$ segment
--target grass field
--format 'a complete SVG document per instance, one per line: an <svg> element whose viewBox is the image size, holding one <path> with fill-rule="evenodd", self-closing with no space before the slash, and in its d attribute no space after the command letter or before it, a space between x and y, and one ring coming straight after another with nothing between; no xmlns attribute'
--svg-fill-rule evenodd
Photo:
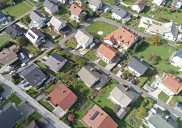
<svg viewBox="0 0 182 128"><path fill-rule="evenodd" d="M23 2L19 3L15 5L10 8L7 8L1 11L7 16L10 16L14 19L19 18L17 17L21 16L31 10L32 8L25 3L26 2Z"/></svg>
<svg viewBox="0 0 182 128"><path fill-rule="evenodd" d="M6 100L2 105L1 103L1 107L5 106L5 105L11 101L13 103L15 103L15 105L19 105L22 101L19 97L14 94L11 94L14 96L12 96Z"/></svg>
<svg viewBox="0 0 182 128"><path fill-rule="evenodd" d="M177 121L178 123L178 128L182 128L182 119L180 118L179 117Z"/></svg>
<svg viewBox="0 0 182 128"><path fill-rule="evenodd" d="M0 48L5 42L9 41L13 41L10 36L6 33L4 33L0 35L0 39L1 43L0 41Z"/></svg>
<svg viewBox="0 0 182 128"><path fill-rule="evenodd" d="M174 95L170 101L169 104L170 106L174 106L178 101L179 99L182 103L182 90L178 95Z"/></svg>
<svg viewBox="0 0 182 128"><path fill-rule="evenodd" d="M107 63L102 60L101 60L97 63L103 67L106 67L107 65Z"/></svg>
<svg viewBox="0 0 182 128"><path fill-rule="evenodd" d="M90 60L93 61L98 57L91 52L93 51L90 51L83 56Z"/></svg>
<svg viewBox="0 0 182 128"><path fill-rule="evenodd" d="M44 102L41 98L41 100L37 101L48 110L51 112L55 109L54 108L49 102L45 101Z"/></svg>
<svg viewBox="0 0 182 128"><path fill-rule="evenodd" d="M169 96L162 91L161 92L158 96L158 98L162 101L166 103L169 98Z"/></svg>
<svg viewBox="0 0 182 128"><path fill-rule="evenodd" d="M101 36L105 37L106 36L117 29L119 28L115 26L102 21L97 21L93 22L90 26L88 26L85 30L90 33L91 32L95 32L96 34L100 31L103 31L103 35Z"/></svg>

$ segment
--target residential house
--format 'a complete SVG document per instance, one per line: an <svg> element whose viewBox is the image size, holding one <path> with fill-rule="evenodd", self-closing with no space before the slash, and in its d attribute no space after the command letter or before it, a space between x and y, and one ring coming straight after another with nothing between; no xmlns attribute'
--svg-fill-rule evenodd
<svg viewBox="0 0 182 128"><path fill-rule="evenodd" d="M146 2L143 0L138 0L132 5L131 9L132 7L132 10L137 11L135 12L139 13L145 8Z"/></svg>
<svg viewBox="0 0 182 128"><path fill-rule="evenodd" d="M169 74L164 74L164 75L156 80L156 84L155 85L159 88L165 93L170 96L172 96L176 94L176 95L179 94L182 89L182 84L181 80L174 76L175 75Z"/></svg>
<svg viewBox="0 0 182 128"><path fill-rule="evenodd" d="M23 115L24 114L19 111L18 110L15 105L16 104L13 104L10 102L6 104L0 111L1 111L0 116L0 127L3 128L13 128L16 124L18 120L22 118Z"/></svg>
<svg viewBox="0 0 182 128"><path fill-rule="evenodd" d="M49 68L56 72L57 72L64 66L67 61L68 60L56 53L52 53L54 54L51 54L45 63Z"/></svg>
<svg viewBox="0 0 182 128"><path fill-rule="evenodd" d="M96 105L94 105L87 114L83 117L83 121L88 127L93 128L117 128L118 126L110 116L100 108Z"/></svg>
<svg viewBox="0 0 182 128"><path fill-rule="evenodd" d="M149 65L141 59L135 56L135 57L132 58L128 63L128 70L134 74L138 77L142 76L148 69L150 66L151 65Z"/></svg>
<svg viewBox="0 0 182 128"><path fill-rule="evenodd" d="M0 61L3 65L7 65L8 66L13 67L20 63L20 59L19 61L18 56L16 53L20 50L19 49L16 45L12 45L11 47L7 48L0 52Z"/></svg>
<svg viewBox="0 0 182 128"><path fill-rule="evenodd" d="M31 86L36 87L41 86L44 81L48 78L48 76L46 72L41 70L36 64L33 63L26 66L26 67L22 69L21 73L19 75L25 79Z"/></svg>
<svg viewBox="0 0 182 128"><path fill-rule="evenodd" d="M47 23L47 25L51 27L54 31L58 32L63 36L64 36L69 32L72 30L71 27L66 24L66 20L65 22L62 18L54 16L53 16L50 21L50 22Z"/></svg>
<svg viewBox="0 0 182 128"><path fill-rule="evenodd" d="M76 34L75 35L76 40L78 44L79 45L83 47L81 48L85 48L84 49L88 47L89 45L93 43L93 39L94 37L90 34L84 30L78 30Z"/></svg>
<svg viewBox="0 0 182 128"><path fill-rule="evenodd" d="M131 31L131 30L124 27L120 27L119 29L113 32L112 32L104 38L104 42L110 45L112 45L116 43L120 45L124 50L126 50L130 48L138 41L140 36L136 33Z"/></svg>
<svg viewBox="0 0 182 128"><path fill-rule="evenodd" d="M72 4L70 8L69 9L71 12L71 18L79 20L80 19L80 15L83 15L81 14L86 15L87 14L85 9L80 6L76 4Z"/></svg>
<svg viewBox="0 0 182 128"><path fill-rule="evenodd" d="M120 7L116 6L114 6L111 11L112 11L112 18L117 20L121 20L120 21L126 16L127 16L128 12L124 9Z"/></svg>
<svg viewBox="0 0 182 128"><path fill-rule="evenodd" d="M109 94L108 99L109 99L114 103L120 106L121 107L119 111L116 114L119 119L122 119L127 113L130 109L131 108L130 105L133 101L134 103L135 98L136 100L134 93L133 95L132 91L129 90L122 85L120 84L119 84L110 92L110 96Z"/></svg>
<svg viewBox="0 0 182 128"><path fill-rule="evenodd" d="M152 3L157 5L160 6L161 6L161 5L166 3L166 0L153 0L153 2Z"/></svg>
<svg viewBox="0 0 182 128"><path fill-rule="evenodd" d="M174 52L174 53L170 58L172 66L173 64L176 68L177 66L180 67L182 70L182 49L181 47L178 51Z"/></svg>
<svg viewBox="0 0 182 128"><path fill-rule="evenodd" d="M79 76L82 81L83 79L83 81L90 89L100 78L100 74L89 65L85 65L85 66L81 68L82 69L78 72L78 76Z"/></svg>
<svg viewBox="0 0 182 128"><path fill-rule="evenodd" d="M46 24L46 16L35 10L36 11L31 11L30 15L29 15L31 19L31 22L29 26L30 28L35 27L40 28Z"/></svg>
<svg viewBox="0 0 182 128"><path fill-rule="evenodd" d="M45 2L43 4L44 7L46 12L47 12L52 15L59 12L59 10L57 2L56 2L52 0L45 0Z"/></svg>
<svg viewBox="0 0 182 128"><path fill-rule="evenodd" d="M101 44L97 51L97 56L98 56L107 63L112 63L112 62L115 58L115 57L118 52L118 50L117 50L108 44L104 43L102 44Z"/></svg>
<svg viewBox="0 0 182 128"><path fill-rule="evenodd" d="M148 127L153 128L178 128L178 123L177 121L172 118L174 117L169 117L171 116L167 114L159 108L154 109L152 108L149 112L148 110L148 115L149 116L145 117L145 121L147 122Z"/></svg>
<svg viewBox="0 0 182 128"><path fill-rule="evenodd" d="M17 36L24 36L26 34L27 30L23 28L22 29L19 25L15 24L14 25L12 24L8 26L5 30L6 33L14 40L15 40Z"/></svg>
<svg viewBox="0 0 182 128"><path fill-rule="evenodd" d="M58 0L59 2L65 4L67 1L68 0Z"/></svg>
<svg viewBox="0 0 182 128"><path fill-rule="evenodd" d="M38 48L40 46L44 43L45 43L45 36L41 31L40 29L29 29L25 36L26 36L26 37L34 46Z"/></svg>
<svg viewBox="0 0 182 128"><path fill-rule="evenodd" d="M46 128L48 125L48 121L46 120L42 117L37 121L35 122L34 120L27 126L24 128Z"/></svg>
<svg viewBox="0 0 182 128"><path fill-rule="evenodd" d="M159 33L161 37L169 40L176 41L178 36L178 31L179 31L174 22L172 21L168 23L164 23L164 24L160 26L161 25L151 24L147 30L145 31L151 34L155 34Z"/></svg>
<svg viewBox="0 0 182 128"><path fill-rule="evenodd" d="M68 88L63 84L61 82L49 95L49 96L48 100L54 105L58 105L65 111L67 111L76 101L77 100L77 96Z"/></svg>
<svg viewBox="0 0 182 128"><path fill-rule="evenodd" d="M0 22L1 24L5 22L7 19L6 17L0 9Z"/></svg>
<svg viewBox="0 0 182 128"><path fill-rule="evenodd" d="M179 10L182 6L182 0L173 0L173 4L172 2L171 7L178 8Z"/></svg>
<svg viewBox="0 0 182 128"><path fill-rule="evenodd" d="M100 0L88 0L89 6L90 9L95 12L96 11L102 9L102 1Z"/></svg>

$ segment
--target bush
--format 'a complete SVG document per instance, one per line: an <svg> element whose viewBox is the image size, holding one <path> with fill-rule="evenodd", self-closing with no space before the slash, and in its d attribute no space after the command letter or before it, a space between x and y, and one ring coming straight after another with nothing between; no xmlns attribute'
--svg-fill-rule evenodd
<svg viewBox="0 0 182 128"><path fill-rule="evenodd" d="M18 36L16 39L16 43L20 46L27 44L28 42L27 38Z"/></svg>
<svg viewBox="0 0 182 128"><path fill-rule="evenodd" d="M83 14L80 15L80 20L84 22L86 21L86 16Z"/></svg>
<svg viewBox="0 0 182 128"><path fill-rule="evenodd" d="M141 107L137 109L137 116L140 116L138 117L143 118L147 116L148 114L147 109L143 106L139 106ZM144 103L143 101L142 103Z"/></svg>
<svg viewBox="0 0 182 128"><path fill-rule="evenodd" d="M80 68L82 68L86 63L87 62L83 59L81 59L78 61L79 67Z"/></svg>
<svg viewBox="0 0 182 128"><path fill-rule="evenodd" d="M77 22L75 21L77 20L72 20L74 21L70 22L72 26L76 29L78 29L80 26L81 25Z"/></svg>
<svg viewBox="0 0 182 128"><path fill-rule="evenodd" d="M148 97L143 98L146 99L147 99L149 103L154 104L154 100Z"/></svg>
<svg viewBox="0 0 182 128"><path fill-rule="evenodd" d="M49 56L50 55L51 55L55 49L51 49L50 51L46 52L45 56L46 55L48 58Z"/></svg>
<svg viewBox="0 0 182 128"><path fill-rule="evenodd" d="M26 14L23 18L23 22L28 23L32 22L31 21L31 18L27 15Z"/></svg>
<svg viewBox="0 0 182 128"><path fill-rule="evenodd" d="M85 89L83 88L81 88L80 91L81 94L84 94L85 93Z"/></svg>

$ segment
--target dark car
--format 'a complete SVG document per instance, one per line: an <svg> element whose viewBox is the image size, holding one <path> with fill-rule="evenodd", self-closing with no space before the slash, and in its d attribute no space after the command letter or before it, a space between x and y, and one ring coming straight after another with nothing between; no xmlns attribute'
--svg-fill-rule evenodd
<svg viewBox="0 0 182 128"><path fill-rule="evenodd" d="M128 83L131 79L129 78L127 79Z"/></svg>
<svg viewBox="0 0 182 128"><path fill-rule="evenodd" d="M177 106L180 107L181 107L182 103L181 101L178 101L178 102Z"/></svg>
<svg viewBox="0 0 182 128"><path fill-rule="evenodd" d="M123 68L119 71L123 72L124 70L124 68Z"/></svg>
<svg viewBox="0 0 182 128"><path fill-rule="evenodd" d="M31 84L25 84L24 87L27 87Z"/></svg>
<svg viewBox="0 0 182 128"><path fill-rule="evenodd" d="M4 99L4 97L0 97L0 104Z"/></svg>

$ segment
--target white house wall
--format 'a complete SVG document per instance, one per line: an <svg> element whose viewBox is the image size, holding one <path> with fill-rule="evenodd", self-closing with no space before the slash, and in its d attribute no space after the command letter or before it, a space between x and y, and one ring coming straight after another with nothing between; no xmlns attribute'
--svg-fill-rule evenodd
<svg viewBox="0 0 182 128"><path fill-rule="evenodd" d="M173 92L165 86L163 84L159 83L160 84L156 84L159 89L160 89L165 93L170 96L175 95L175 93Z"/></svg>
<svg viewBox="0 0 182 128"><path fill-rule="evenodd" d="M178 67L182 68L182 59L180 57L176 56L177 57L173 57L171 61L172 61L171 64L175 66L180 66ZM173 64L173 62L174 62L174 63Z"/></svg>
<svg viewBox="0 0 182 128"><path fill-rule="evenodd" d="M128 68L131 72L135 72L133 73L138 77L142 75L133 69L134 68L128 67Z"/></svg>
<svg viewBox="0 0 182 128"><path fill-rule="evenodd" d="M123 19L122 18L122 17L114 13L112 13L112 18L119 20Z"/></svg>
<svg viewBox="0 0 182 128"><path fill-rule="evenodd" d="M104 42L112 46L114 44L109 40L104 40Z"/></svg>

